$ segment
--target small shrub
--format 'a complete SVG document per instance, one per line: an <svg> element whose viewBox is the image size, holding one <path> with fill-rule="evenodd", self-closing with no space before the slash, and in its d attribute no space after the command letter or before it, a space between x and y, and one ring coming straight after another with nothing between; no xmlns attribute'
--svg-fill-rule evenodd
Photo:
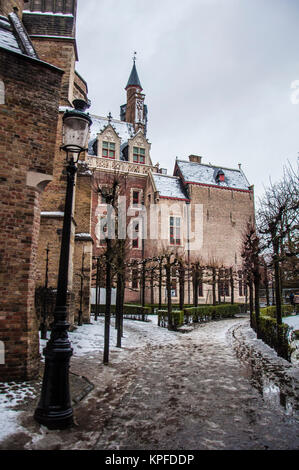
<svg viewBox="0 0 299 470"><path fill-rule="evenodd" d="M265 307L260 309L260 315L263 316L267 316L276 319L276 306L268 306L270 307ZM282 305L282 315L286 317L291 315L294 311L294 307L291 305Z"/></svg>
<svg viewBox="0 0 299 470"><path fill-rule="evenodd" d="M281 346L279 346L277 331L277 324L276 319L269 316L262 314L259 318L260 328L259 335L262 340L276 351L280 356L289 361L290 361L290 358L292 350L289 344L289 336L291 328L287 324L283 324L279 327L281 338ZM255 314L253 314L253 327L256 332L256 323Z"/></svg>
<svg viewBox="0 0 299 470"><path fill-rule="evenodd" d="M173 310L171 313L172 325L174 330L176 330L181 326L184 324L184 311L177 310ZM168 327L168 311L166 310L158 310L158 325L164 327Z"/></svg>

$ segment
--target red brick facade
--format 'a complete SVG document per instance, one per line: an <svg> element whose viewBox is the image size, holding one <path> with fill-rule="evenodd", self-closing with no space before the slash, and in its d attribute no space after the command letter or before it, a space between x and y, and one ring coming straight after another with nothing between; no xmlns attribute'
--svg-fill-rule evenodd
<svg viewBox="0 0 299 470"><path fill-rule="evenodd" d="M0 318L0 338L5 344L5 365L0 365L0 375L1 379L23 378L32 378L37 372L37 362L39 357L38 342L38 328L34 306L35 286L37 263L37 253L40 219L40 204L41 192L52 177L59 99L62 71L36 60L0 49L0 78L5 84L5 104L0 105L0 156L1 160L0 173L0 211L1 215L0 282L1 309Z"/></svg>

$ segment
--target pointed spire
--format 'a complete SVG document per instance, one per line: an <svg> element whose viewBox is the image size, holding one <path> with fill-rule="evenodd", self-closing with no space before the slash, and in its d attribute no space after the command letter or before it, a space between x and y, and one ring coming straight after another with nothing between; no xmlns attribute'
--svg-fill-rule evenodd
<svg viewBox="0 0 299 470"><path fill-rule="evenodd" d="M127 90L127 88L132 86L139 87L142 91L142 88L138 75L135 63L136 61L136 52L134 52L133 63L133 65L131 73L127 84L125 89Z"/></svg>

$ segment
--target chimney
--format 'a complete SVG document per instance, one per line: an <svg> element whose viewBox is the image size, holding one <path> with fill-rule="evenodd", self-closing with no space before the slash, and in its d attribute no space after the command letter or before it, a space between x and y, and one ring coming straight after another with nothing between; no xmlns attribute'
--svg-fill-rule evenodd
<svg viewBox="0 0 299 470"><path fill-rule="evenodd" d="M189 161L191 162L202 163L202 156L192 155L189 156Z"/></svg>

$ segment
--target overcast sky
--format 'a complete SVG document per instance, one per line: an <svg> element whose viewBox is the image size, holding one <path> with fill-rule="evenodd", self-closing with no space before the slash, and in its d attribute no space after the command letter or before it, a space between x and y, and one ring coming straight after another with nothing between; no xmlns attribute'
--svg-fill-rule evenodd
<svg viewBox="0 0 299 470"><path fill-rule="evenodd" d="M88 81L90 98L92 102L91 113L106 117L110 110L113 117L119 119L119 107L126 102L125 88L132 66L133 52L138 51L136 64L149 112L148 138L152 145L151 155L154 165L157 161L172 175L176 156L185 160L191 154L202 155L204 163L212 163L220 166L237 168L240 162L250 183L255 185L257 197L263 193L263 185L268 185L270 175L274 182L281 177L284 165L289 161L296 167L299 148L299 104L292 104L299 100L299 0L79 0L77 27L79 59L77 70Z"/></svg>

